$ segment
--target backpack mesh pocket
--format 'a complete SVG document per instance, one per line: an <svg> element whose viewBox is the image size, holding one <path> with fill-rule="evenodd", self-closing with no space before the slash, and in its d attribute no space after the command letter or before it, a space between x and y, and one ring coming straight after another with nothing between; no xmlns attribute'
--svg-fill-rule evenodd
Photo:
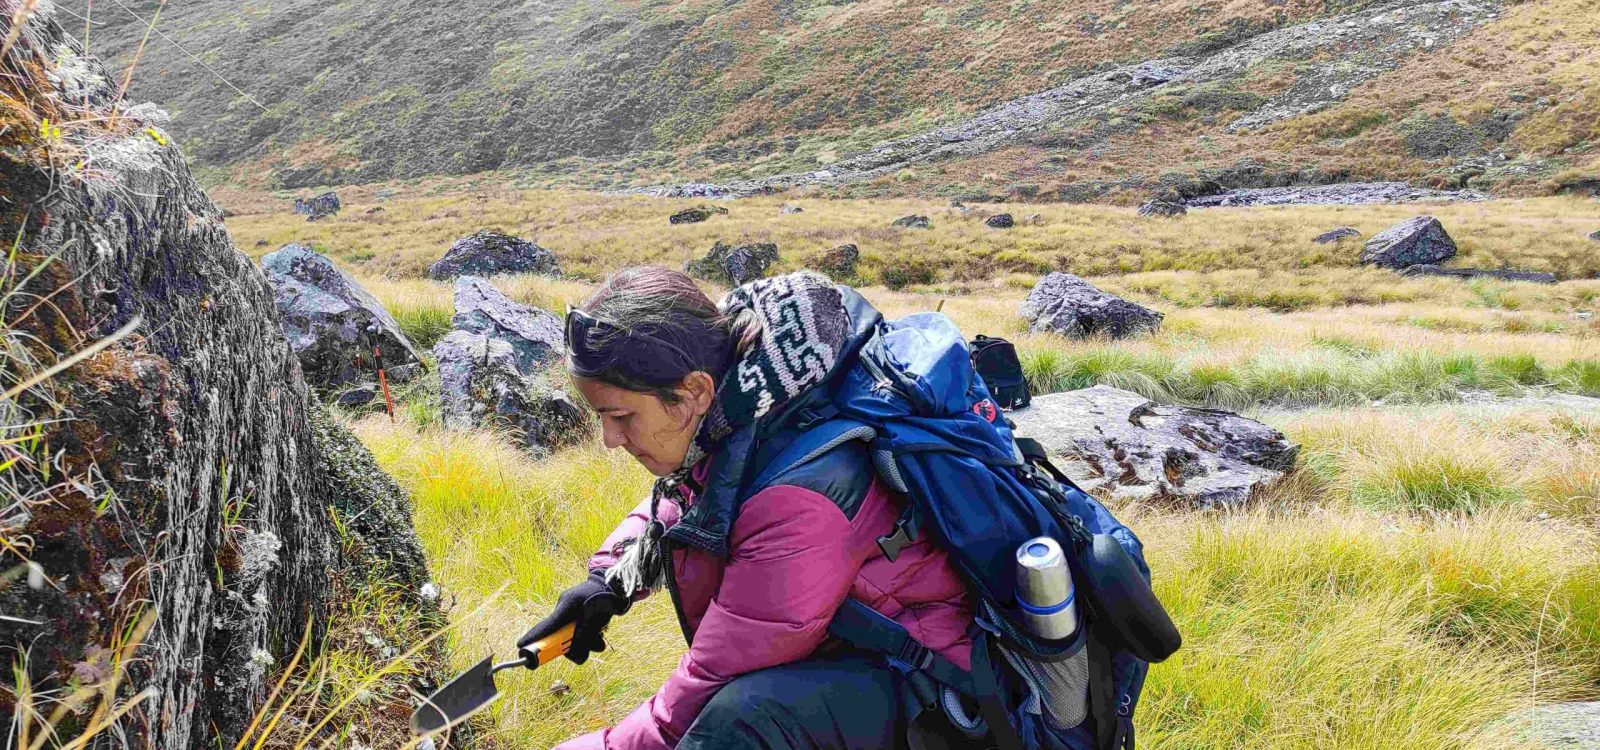
<svg viewBox="0 0 1600 750"><path fill-rule="evenodd" d="M1021 706L1026 712L1043 715L1051 729L1062 730L1076 727L1087 718L1088 658L1088 648L1080 648L1072 657L1056 662L1043 662L1034 660L1002 648L1005 657L1028 687L1028 695Z"/></svg>

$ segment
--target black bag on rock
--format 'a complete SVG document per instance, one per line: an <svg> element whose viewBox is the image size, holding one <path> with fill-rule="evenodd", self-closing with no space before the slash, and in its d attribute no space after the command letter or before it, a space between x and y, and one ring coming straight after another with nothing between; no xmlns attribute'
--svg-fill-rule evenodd
<svg viewBox="0 0 1600 750"><path fill-rule="evenodd" d="M979 335L971 342L969 347L974 368L988 387L994 399L1002 409L1014 409L1026 407L1031 403L1031 396L1015 346L1005 339Z"/></svg>

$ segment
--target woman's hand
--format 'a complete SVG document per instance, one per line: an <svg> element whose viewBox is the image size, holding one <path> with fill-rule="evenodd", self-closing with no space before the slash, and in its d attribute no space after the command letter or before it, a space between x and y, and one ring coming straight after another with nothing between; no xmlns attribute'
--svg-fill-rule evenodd
<svg viewBox="0 0 1600 750"><path fill-rule="evenodd" d="M576 664L584 664L591 653L606 650L603 631L613 616L625 613L631 605L631 600L615 592L606 582L602 573L592 573L586 580L568 589L561 594L552 613L525 633L515 644L520 649L553 634L568 624L576 624L571 646L564 656ZM537 666L536 662L530 662L530 668Z"/></svg>

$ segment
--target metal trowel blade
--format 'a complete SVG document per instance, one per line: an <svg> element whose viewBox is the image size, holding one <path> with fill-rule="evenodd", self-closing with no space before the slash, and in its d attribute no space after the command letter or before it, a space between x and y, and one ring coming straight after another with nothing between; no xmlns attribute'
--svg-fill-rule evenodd
<svg viewBox="0 0 1600 750"><path fill-rule="evenodd" d="M419 736L433 734L457 724L493 703L500 695L494 681L494 665L491 658L486 658L442 687L417 708L411 718L411 727L414 734Z"/></svg>

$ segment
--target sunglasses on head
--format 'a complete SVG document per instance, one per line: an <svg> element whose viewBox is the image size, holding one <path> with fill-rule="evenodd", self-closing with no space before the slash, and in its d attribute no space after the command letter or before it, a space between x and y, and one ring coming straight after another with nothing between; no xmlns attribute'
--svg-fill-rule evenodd
<svg viewBox="0 0 1600 750"><path fill-rule="evenodd" d="M582 377L593 378L612 372L619 372L630 378L654 385L669 385L678 383L688 373L700 368L688 353L673 343L646 330L625 331L610 323L593 317L583 310L569 306L566 313L564 330L572 372ZM601 342L593 341L597 333Z"/></svg>

